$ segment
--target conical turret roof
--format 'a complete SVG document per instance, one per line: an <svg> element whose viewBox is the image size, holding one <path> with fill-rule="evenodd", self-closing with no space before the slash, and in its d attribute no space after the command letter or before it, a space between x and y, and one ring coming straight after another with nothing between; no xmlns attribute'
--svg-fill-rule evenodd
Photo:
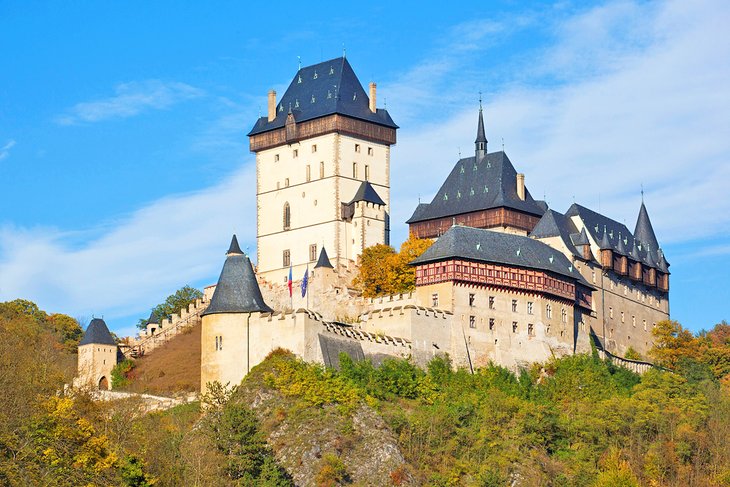
<svg viewBox="0 0 730 487"><path fill-rule="evenodd" d="M111 345L116 346L116 343L103 319L97 318L93 318L87 328L82 339L79 343L79 345L96 344Z"/></svg>
<svg viewBox="0 0 730 487"><path fill-rule="evenodd" d="M273 311L264 301L249 258L238 249L237 253L234 248L233 252L229 251L210 304L203 315L226 313L269 312ZM235 241L237 247L236 237L234 236L231 245L232 249Z"/></svg>
<svg viewBox="0 0 730 487"><path fill-rule="evenodd" d="M650 220L644 203L642 201L633 237L646 246L650 252L656 252L659 246Z"/></svg>
<svg viewBox="0 0 730 487"><path fill-rule="evenodd" d="M238 237L234 234L232 238L232 240L228 250L225 255L236 254L243 254L242 250L240 248L237 238Z"/></svg>
<svg viewBox="0 0 730 487"><path fill-rule="evenodd" d="M580 245L589 245L590 243L586 232L585 227L583 227L578 235L578 237L574 240L573 244L577 246Z"/></svg>
<svg viewBox="0 0 730 487"><path fill-rule="evenodd" d="M641 258L638 249L636 240L635 239L631 249L629 253L629 257L633 260L637 262L641 262Z"/></svg>
<svg viewBox="0 0 730 487"><path fill-rule="evenodd" d="M152 311L147 321L147 324L159 324L159 321L157 317L154 313L154 311Z"/></svg>
<svg viewBox="0 0 730 487"><path fill-rule="evenodd" d="M618 241L616 248L616 251L619 255L626 256L627 254L623 239L619 236Z"/></svg>
<svg viewBox="0 0 730 487"><path fill-rule="evenodd" d="M599 243L599 248L602 250L613 250L613 247L610 242L608 235L608 233L604 227L604 230L603 235Z"/></svg>
<svg viewBox="0 0 730 487"><path fill-rule="evenodd" d="M333 267L328 257L328 255L324 247L322 247L319 257L314 268L333 268Z"/></svg>
<svg viewBox="0 0 730 487"><path fill-rule="evenodd" d="M660 248L658 251L659 257L659 259L657 263L657 266L659 270L665 273L669 273L669 264L666 260L663 252Z"/></svg>

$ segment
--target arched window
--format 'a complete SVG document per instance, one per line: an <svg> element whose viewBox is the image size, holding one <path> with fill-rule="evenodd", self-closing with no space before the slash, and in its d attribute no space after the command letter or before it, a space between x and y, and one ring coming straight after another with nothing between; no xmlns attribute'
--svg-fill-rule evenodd
<svg viewBox="0 0 730 487"><path fill-rule="evenodd" d="M283 215L283 229L285 230L289 230L291 225L291 215L290 206L288 202L284 204Z"/></svg>

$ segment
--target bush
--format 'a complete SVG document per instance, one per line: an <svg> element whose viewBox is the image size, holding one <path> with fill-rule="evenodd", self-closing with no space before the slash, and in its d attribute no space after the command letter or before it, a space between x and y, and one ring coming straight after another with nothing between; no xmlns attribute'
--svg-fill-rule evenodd
<svg viewBox="0 0 730 487"><path fill-rule="evenodd" d="M130 359L126 359L114 366L111 372L112 388L115 389L123 388L129 385L133 379L133 371L136 365L134 361Z"/></svg>

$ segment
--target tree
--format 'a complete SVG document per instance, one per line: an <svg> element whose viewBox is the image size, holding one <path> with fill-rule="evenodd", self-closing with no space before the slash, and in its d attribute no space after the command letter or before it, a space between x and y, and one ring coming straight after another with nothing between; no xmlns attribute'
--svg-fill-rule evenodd
<svg viewBox="0 0 730 487"><path fill-rule="evenodd" d="M415 268L409 264L424 252L431 245L432 241L411 236L401 246L400 252L396 253L393 247L381 244L366 248L361 255L359 261L359 273L354 282L355 286L360 288L365 297L369 297L410 292L415 289Z"/></svg>
<svg viewBox="0 0 730 487"><path fill-rule="evenodd" d="M163 303L159 304L152 309L152 315L160 322L182 309L187 307L198 299L202 298L203 294L200 290L194 288L188 285L185 285L173 294L167 297ZM141 318L136 325L140 329L144 329L147 324L147 318Z"/></svg>

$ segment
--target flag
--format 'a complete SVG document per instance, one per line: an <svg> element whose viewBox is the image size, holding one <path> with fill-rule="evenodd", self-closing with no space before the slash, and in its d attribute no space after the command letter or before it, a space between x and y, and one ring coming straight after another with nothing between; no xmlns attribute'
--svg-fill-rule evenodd
<svg viewBox="0 0 730 487"><path fill-rule="evenodd" d="M293 290L292 269L291 265L290 267L289 274L287 284L290 296L292 298Z"/></svg>
<svg viewBox="0 0 730 487"><path fill-rule="evenodd" d="M302 297L303 299L306 295L308 282L308 265L304 275L301 286L301 291Z"/></svg>

